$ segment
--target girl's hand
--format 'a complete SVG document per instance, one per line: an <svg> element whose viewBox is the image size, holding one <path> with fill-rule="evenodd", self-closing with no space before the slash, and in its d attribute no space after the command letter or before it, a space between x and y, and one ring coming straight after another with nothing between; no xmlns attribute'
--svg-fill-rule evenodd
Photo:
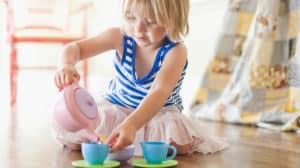
<svg viewBox="0 0 300 168"><path fill-rule="evenodd" d="M133 143L137 129L128 123L124 122L126 123L122 123L117 127L115 128L109 137L108 136L107 142L110 146L111 147L110 152L113 152L118 151L123 149L127 146Z"/></svg>
<svg viewBox="0 0 300 168"><path fill-rule="evenodd" d="M78 80L79 82L80 76L78 72L74 66L70 65L66 65L56 72L55 77L55 83L57 87L59 90L60 91L67 85L71 84L76 80Z"/></svg>

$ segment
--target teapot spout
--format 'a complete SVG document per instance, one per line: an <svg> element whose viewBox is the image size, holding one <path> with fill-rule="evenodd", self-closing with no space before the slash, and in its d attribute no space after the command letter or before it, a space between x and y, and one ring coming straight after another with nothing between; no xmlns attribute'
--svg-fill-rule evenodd
<svg viewBox="0 0 300 168"><path fill-rule="evenodd" d="M98 137L93 131L86 129L81 129L78 133L81 137L85 138L89 141L93 142L97 142L98 141Z"/></svg>

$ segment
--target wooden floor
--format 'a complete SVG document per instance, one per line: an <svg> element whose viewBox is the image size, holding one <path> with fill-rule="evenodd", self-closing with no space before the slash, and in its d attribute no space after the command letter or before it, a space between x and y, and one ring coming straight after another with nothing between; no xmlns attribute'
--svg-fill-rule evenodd
<svg viewBox="0 0 300 168"><path fill-rule="evenodd" d="M52 110L53 100L57 94L53 82L52 73L46 79L44 73L39 76L30 76L35 79L39 79L39 83L28 80L21 79L22 83L19 88L18 104L12 109L0 105L0 168L71 168L71 162L74 160L82 159L81 153L62 148L55 140L51 127ZM213 135L217 135L227 138L231 146L226 150L210 155L194 154L190 156L179 156L174 159L179 161L177 168L247 168L284 168L289 167L300 168L300 135L293 133L284 133L263 129L253 127L201 121L205 131ZM130 163L120 166L124 168L131 168Z"/></svg>
<svg viewBox="0 0 300 168"><path fill-rule="evenodd" d="M293 133L283 133L251 127L201 121L206 125L208 131L215 135L223 136L227 138L231 145L229 149L215 154L209 155L194 154L190 156L180 156L175 158L179 161L178 168L212 168L216 167L259 168L276 168L295 167L299 168L300 164L300 136ZM51 128L50 124L46 124L35 116L27 118L22 118L27 111L22 111L22 109L18 109L7 115L7 122L2 122L0 129L1 134L0 149L0 167L15 168L72 168L71 163L73 160L82 159L81 153L64 149L55 142L53 134L51 134ZM126 168L131 168L130 163L120 166Z"/></svg>

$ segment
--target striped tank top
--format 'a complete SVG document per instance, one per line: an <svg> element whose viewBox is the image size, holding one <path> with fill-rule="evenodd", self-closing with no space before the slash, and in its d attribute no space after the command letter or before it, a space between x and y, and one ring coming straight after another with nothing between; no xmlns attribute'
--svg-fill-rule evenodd
<svg viewBox="0 0 300 168"><path fill-rule="evenodd" d="M151 87L156 75L159 70L167 52L176 45L178 44L171 41L166 37L164 41L157 54L153 65L150 71L143 78L138 78L137 74L135 70L135 57L136 43L133 38L125 35L123 37L123 54L120 60L117 51L113 63L117 75L111 80L109 84L108 89L105 94L105 97L111 102L127 108L136 108L147 94ZM165 106L175 105L181 112L183 108L182 99L180 95L181 86L186 73L187 63L186 64L177 83L175 87L166 101Z"/></svg>

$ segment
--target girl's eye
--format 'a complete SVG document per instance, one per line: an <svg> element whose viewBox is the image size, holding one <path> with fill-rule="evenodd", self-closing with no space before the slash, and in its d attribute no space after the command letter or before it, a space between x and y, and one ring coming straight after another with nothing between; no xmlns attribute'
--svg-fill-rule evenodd
<svg viewBox="0 0 300 168"><path fill-rule="evenodd" d="M144 22L148 25L152 25L156 23L156 21L154 20L148 19Z"/></svg>
<svg viewBox="0 0 300 168"><path fill-rule="evenodd" d="M126 13L126 19L129 20L135 20L137 18L133 15L128 13Z"/></svg>
<svg viewBox="0 0 300 168"><path fill-rule="evenodd" d="M127 20L135 20L136 18L137 17L131 16L127 16Z"/></svg>

